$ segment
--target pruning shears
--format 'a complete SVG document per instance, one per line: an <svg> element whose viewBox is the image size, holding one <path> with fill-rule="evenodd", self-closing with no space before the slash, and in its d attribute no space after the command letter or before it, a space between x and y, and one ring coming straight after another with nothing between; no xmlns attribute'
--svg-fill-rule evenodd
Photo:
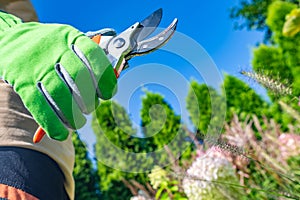
<svg viewBox="0 0 300 200"><path fill-rule="evenodd" d="M152 52L158 49L163 45L167 43L174 33L176 29L178 21L176 17L169 26L161 32L154 36L150 38L147 37L156 30L161 20L162 16L162 9L158 9L146 18L140 22L136 22L124 31L117 35L113 29L103 29L99 31L91 32L86 33L86 35L99 45L105 52L113 67L117 78L124 69L128 68L128 61L132 58L136 56L141 56ZM43 137L46 133L40 126L35 133L33 140L34 143L38 143Z"/></svg>
<svg viewBox="0 0 300 200"><path fill-rule="evenodd" d="M128 68L128 60L134 57L143 55L148 54L158 49L167 42L171 38L175 31L177 24L178 20L175 18L171 24L164 30L158 34L148 39L146 39L149 35L155 31L161 20L162 16L162 9L158 9L142 21L135 23L125 30L118 35L114 35L115 31L111 29L103 30L99 32L88 32L88 36L96 42L105 51L113 66L115 70L117 77L119 76L122 70Z"/></svg>

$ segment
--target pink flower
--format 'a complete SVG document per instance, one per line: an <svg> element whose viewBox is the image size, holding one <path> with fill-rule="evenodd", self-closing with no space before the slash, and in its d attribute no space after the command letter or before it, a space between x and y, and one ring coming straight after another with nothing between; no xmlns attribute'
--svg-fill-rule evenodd
<svg viewBox="0 0 300 200"><path fill-rule="evenodd" d="M292 134L281 134L278 138L279 148L281 155L285 160L292 156L296 156L300 154L300 135Z"/></svg>

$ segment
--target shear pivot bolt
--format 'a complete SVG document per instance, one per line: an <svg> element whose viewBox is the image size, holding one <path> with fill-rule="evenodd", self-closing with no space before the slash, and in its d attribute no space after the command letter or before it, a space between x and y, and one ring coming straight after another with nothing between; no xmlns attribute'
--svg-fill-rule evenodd
<svg viewBox="0 0 300 200"><path fill-rule="evenodd" d="M116 48L120 48L124 46L125 42L126 41L122 38L119 38L115 40L114 43L113 43Z"/></svg>

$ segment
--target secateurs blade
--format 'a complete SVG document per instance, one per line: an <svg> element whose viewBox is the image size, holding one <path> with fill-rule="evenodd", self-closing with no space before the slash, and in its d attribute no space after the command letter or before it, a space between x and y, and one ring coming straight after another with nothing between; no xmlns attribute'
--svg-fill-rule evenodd
<svg viewBox="0 0 300 200"><path fill-rule="evenodd" d="M100 39L99 46L105 51L113 66L115 70L117 77L119 76L122 70L128 67L127 61L134 57L143 55L148 54L158 49L163 45L167 43L174 33L175 32L178 20L175 18L171 24L164 30L158 34L148 39L146 38L156 30L161 20L162 16L162 9L158 9L146 18L140 22L136 22L124 31L117 35L111 36L106 36L110 38L102 41ZM97 33L93 35L92 34L91 38L97 37ZM107 33L112 33L108 31Z"/></svg>
<svg viewBox="0 0 300 200"><path fill-rule="evenodd" d="M85 34L98 44L105 52L112 65L114 68L116 76L119 77L122 70L128 67L128 62L132 57L148 54L158 49L163 45L167 43L174 33L175 32L178 21L176 17L171 24L165 29L161 32L150 38L146 38L152 33L156 30L161 20L162 16L162 9L158 9L146 18L140 22L136 22L124 31L117 35L113 29L103 29L99 31L91 32ZM34 135L33 142L36 143L42 140L43 136L45 135L45 131L40 127L39 127Z"/></svg>

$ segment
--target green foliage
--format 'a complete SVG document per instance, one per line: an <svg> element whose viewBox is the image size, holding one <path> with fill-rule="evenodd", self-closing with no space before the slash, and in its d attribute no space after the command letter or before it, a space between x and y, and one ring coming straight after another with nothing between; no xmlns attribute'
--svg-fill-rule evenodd
<svg viewBox="0 0 300 200"><path fill-rule="evenodd" d="M92 124L97 140L95 147L97 161L100 188L103 199L129 199L131 193L135 191L136 184L132 185L131 179L142 185L149 181L146 170L155 163L168 164L179 156L187 158L190 156L190 142L185 141L186 137L185 131L181 127L180 116L176 115L170 106L164 100L160 95L147 92L142 101L141 118L142 116L143 133L145 137L137 137L136 132L133 128L130 120L124 108L115 102L109 101L102 102L94 114ZM150 154L158 150L166 153ZM164 149L166 144L168 147L168 154ZM122 171L122 169L129 170L131 171ZM146 153L150 153L148 157Z"/></svg>
<svg viewBox="0 0 300 200"><path fill-rule="evenodd" d="M77 192L86 196L77 196L81 199L91 199L99 197L99 193L95 186L95 180L99 180L101 199L128 199L132 196L138 196L138 190L145 192L150 196L157 199L187 199L183 189L183 178L179 175L184 174L191 164L196 153L186 130L181 123L181 119L161 95L148 92L142 99L141 120L142 132L139 138L124 108L114 102L104 101L93 115L93 127L97 140L95 147L97 161L98 175L94 174L91 163L87 157L87 153L78 149L75 170L74 175L79 187ZM223 85L225 90L220 93L214 88L192 81L186 101L191 120L197 133L206 134L210 127L224 122L224 114L226 109L226 122L233 120L231 124L224 127L224 131L219 141L221 145L222 137L228 135L228 141L233 147L244 148L252 153L248 155L247 161L237 159L240 152L231 152L235 155L223 155L234 167L243 181L241 185L233 178L231 186L216 182L212 184L219 187L213 192L227 195L229 190L246 192L245 199L275 199L292 195L299 197L299 185L300 173L298 168L300 164L298 156L292 157L286 162L280 155L280 148L277 137L281 130L288 131L288 124L295 123L282 105L283 101L292 106L295 113L299 108L288 101L289 96L282 97L280 92L274 93L274 87L264 85L273 101L270 105L265 101L247 84L235 77L226 74ZM293 95L300 96L300 34L296 33L291 37L284 36L282 30L286 23L287 16L292 14L299 1L251 0L241 0L239 5L231 10L231 18L238 20L243 19L236 27L265 31L268 45L263 44L254 49L252 63L255 73L268 76L269 84L282 83L292 88ZM157 164L169 164L163 166L165 171L157 175L152 171L148 177L146 169ZM212 169L217 164L215 156L207 166L207 169ZM202 173L206 172L203 167L194 166ZM263 116L274 119L279 125L273 121L269 122ZM237 114L244 123L234 120ZM198 144L197 154L204 149ZM91 191L90 197L86 191ZM252 119L249 115L257 116ZM159 150L163 152L156 155ZM239 195L236 191L235 195Z"/></svg>
<svg viewBox="0 0 300 200"><path fill-rule="evenodd" d="M217 123L220 119L221 121L223 116L223 110L225 114L225 106L223 98L218 93L214 88L210 87L205 84L200 84L195 81L192 81L189 90L188 95L186 99L187 105L187 109L189 112L191 121L198 131L202 134L206 134L209 126L213 123Z"/></svg>
<svg viewBox="0 0 300 200"><path fill-rule="evenodd" d="M223 128L224 121L230 121L234 114L239 114L244 120L248 114L255 114L259 116L268 115L267 111L269 107L268 103L261 98L256 92L245 83L234 76L226 75L224 81L223 86L225 89L222 94L218 94L218 92L213 88L209 87L204 84L200 84L194 81L191 84L187 98L187 110L189 111L191 120L198 131L202 134L207 134L208 127L213 128L211 127ZM225 112L226 114L226 119L225 116Z"/></svg>
<svg viewBox="0 0 300 200"><path fill-rule="evenodd" d="M294 37L298 32L299 34L300 28L300 10L299 8L295 8L287 15L286 16L285 23L284 23L282 32L284 36L290 37Z"/></svg>
<svg viewBox="0 0 300 200"><path fill-rule="evenodd" d="M292 80L291 73L290 69L287 67L285 62L284 57L282 50L277 47L272 46L268 46L263 44L258 47L258 48L254 49L253 53L253 57L252 64L254 70L260 72L260 71L272 78L277 80L279 77L281 81L287 80L290 81Z"/></svg>
<svg viewBox="0 0 300 200"><path fill-rule="evenodd" d="M135 137L136 135L136 130L132 128L132 124L127 113L123 107L114 102L106 101L101 104L95 112L93 121L92 125L93 125L94 130L99 131L103 133L107 140L117 147L127 151L133 151L137 150L134 148L138 141ZM102 139L98 137L97 139Z"/></svg>
<svg viewBox="0 0 300 200"><path fill-rule="evenodd" d="M242 29L246 28L248 30L254 30L263 31L265 34L264 38L264 42L268 43L268 42L272 41L271 38L273 34L273 33L270 29L269 24L266 23L267 16L270 11L269 10L270 5L274 2L278 5L282 3L289 3L294 5L294 6L298 5L298 0L285 0L281 1L275 0L240 0L238 4L230 9L230 16L234 21L236 30L237 29Z"/></svg>
<svg viewBox="0 0 300 200"><path fill-rule="evenodd" d="M156 163L162 166L165 170L155 170L156 168L152 169L152 171L149 175L153 188L156 189L155 199L186 199L185 195L180 190L178 186L179 182L174 178L167 176L166 170L175 170L185 163L186 159L191 159L191 152L193 147L187 134L186 130L182 128L180 116L176 115L171 107L160 94L157 94L146 91L145 95L142 99L142 106L141 113L143 132L147 137L151 136L151 142L148 143L154 151L158 151L163 150L164 153L156 157Z"/></svg>
<svg viewBox="0 0 300 200"><path fill-rule="evenodd" d="M206 133L208 126L213 120L218 121L222 115L216 116L217 115L212 116L212 99L218 107L213 109L219 110L218 115L227 107L227 115L226 119L230 121L234 113L245 116L248 114L254 114L262 116L265 111L268 107L268 104L251 88L245 83L234 76L226 75L224 81L223 85L225 89L221 95L213 88L209 87L204 84L200 84L194 81L191 84L187 98L187 108L190 114L190 118L193 123L201 132ZM222 102L226 101L226 105Z"/></svg>
<svg viewBox="0 0 300 200"><path fill-rule="evenodd" d="M292 2L276 1L269 6L266 21L273 33L272 39L273 43L272 45L261 45L254 50L252 64L255 72L265 74L270 79L278 81L291 88L292 95L297 96L300 94L300 82L299 78L300 70L300 36L298 33L293 37L285 37L283 34L283 30L287 17L297 6ZM286 114L278 104L278 100L287 101L294 109L299 110L298 106L293 102L291 100L290 96L281 94L276 94L270 87L266 87L269 95L273 101L273 104L268 112L267 116L272 117L281 124L283 130L287 129L288 124L294 123L291 117Z"/></svg>
<svg viewBox="0 0 300 200"><path fill-rule="evenodd" d="M143 183L147 180L147 176L143 173L132 173L121 170L131 170L132 172L139 171L141 166L138 158L130 156L129 152L138 152L143 148L139 138L136 137L136 131L132 128L132 124L124 108L123 108L115 102L107 101L101 103L101 104L93 115L93 120L92 124L94 132L95 132L97 141L95 146L96 156L98 160L97 164L98 168L98 174L100 178L100 187L103 199L113 199L112 195L114 195L115 199L129 199L131 193L129 189L123 184L123 180L134 179ZM147 163L142 163L143 165L147 165Z"/></svg>
<svg viewBox="0 0 300 200"><path fill-rule="evenodd" d="M155 199L166 200L172 199L181 200L188 200L183 192L179 191L179 186L178 188L179 182L174 180L173 181L169 181L165 182L162 184L161 185L157 191L156 196L155 194Z"/></svg>
<svg viewBox="0 0 300 200"><path fill-rule="evenodd" d="M111 181L110 185L111 185L109 189L105 190L102 190L101 195L101 200L116 200L120 199L125 200L129 200L132 195L129 189L120 181Z"/></svg>
<svg viewBox="0 0 300 200"><path fill-rule="evenodd" d="M275 0L241 0L238 5L231 8L230 15L231 19L233 19L235 23L235 28L237 29L241 29L245 28L249 30L255 30L264 31L265 35L265 41L269 40L271 36L271 32L265 22L267 16L268 6Z"/></svg>
<svg viewBox="0 0 300 200"><path fill-rule="evenodd" d="M293 172L293 174L295 174L298 178L299 181L300 179L300 168L299 170L300 162L300 154L299 156L295 156L289 157L289 159L287 161L290 167ZM297 185L299 192L300 190L300 183L298 183L298 187Z"/></svg>
<svg viewBox="0 0 300 200"><path fill-rule="evenodd" d="M265 17L264 24L268 26L271 33L270 41L270 45L261 45L254 50L254 56L252 62L253 68L258 75L260 73L268 76L268 80L280 81L288 87L292 87L292 94L299 97L300 91L300 83L299 79L300 71L300 34L298 34L300 26L298 17L299 15L299 1L275 1L269 3L264 11L261 15ZM299 167L298 157L288 159L288 165L284 162L282 156L273 155L279 152L269 152L268 149L281 149L283 145L274 137L271 142L270 139L275 130L271 133L261 133L263 143L260 148L256 145L258 141L248 141L254 145L253 150L257 150L255 158L261 162L251 162L249 165L250 172L248 172L251 176L245 184L251 186L256 186L250 190L249 199L276 199L280 196L293 199L299 199L299 177L295 169ZM283 94L274 94L272 87L266 87L270 96L273 101L266 115L275 119L279 124L280 130L288 131L288 127L298 122L292 120L289 111L292 110L298 117L299 106L296 105L296 101L292 101L290 96ZM258 14L254 11L248 13L255 16ZM253 6L257 5L254 0L250 2ZM268 135L269 139L263 136ZM288 147L292 148L290 143ZM264 157L266 159L260 160Z"/></svg>
<svg viewBox="0 0 300 200"><path fill-rule="evenodd" d="M161 95L147 92L145 97L143 97L142 102L142 106L141 113L143 132L146 137L153 137L153 143L157 144L157 148L161 148L164 145L169 143L174 137L177 133L180 125L180 116L176 116L174 112L171 107L167 104Z"/></svg>
<svg viewBox="0 0 300 200"><path fill-rule="evenodd" d="M155 195L155 199L167 200L171 198L172 199L176 199L187 200L187 199L185 195L182 191L181 192L179 187L180 183L179 181L172 178L167 171L163 169L158 166L154 166L154 167L149 174L150 182L153 188L157 190Z"/></svg>
<svg viewBox="0 0 300 200"><path fill-rule="evenodd" d="M285 131L288 130L288 126L294 123L294 121L293 117L288 114L278 103L273 103L270 107L266 116L270 118L272 117L275 121L281 125L281 130Z"/></svg>
<svg viewBox="0 0 300 200"><path fill-rule="evenodd" d="M84 142L80 140L79 136L77 134L73 134L72 136L72 140L75 148L75 164L73 172L73 174L75 182L75 199L78 200L84 200L88 199L95 200L99 199L99 191L97 181L98 183L98 178L96 170L93 168L93 164L88 156L88 154L86 146Z"/></svg>
<svg viewBox="0 0 300 200"><path fill-rule="evenodd" d="M142 102L141 116L143 131L145 137L149 137L150 142L148 143L154 151L161 149L167 144L171 149L175 151L175 155L180 152L181 149L189 148L190 144L188 142L184 142L187 136L185 132L181 126L181 120L180 116L176 115L173 110L170 106L164 99L161 95L149 92L146 92L146 95L143 97ZM160 159L168 159L167 157Z"/></svg>
<svg viewBox="0 0 300 200"><path fill-rule="evenodd" d="M277 1L270 5L268 14L267 18L267 22L273 32L273 37L274 45L268 46L262 45L254 50L254 57L252 62L254 70L258 72L262 71L268 75L275 79L279 79L284 82L293 83L293 90L294 94L300 94L300 82L298 77L300 72L299 68L300 64L300 35L296 35L296 36L292 38L283 36L282 32L286 17L296 6L294 4L280 1Z"/></svg>
<svg viewBox="0 0 300 200"><path fill-rule="evenodd" d="M281 1L274 1L273 3L269 5L267 15L266 24L269 26L273 33L282 35L282 29L285 22L285 18L287 14L289 14L292 9L297 7L296 6L296 5L292 3Z"/></svg>
<svg viewBox="0 0 300 200"><path fill-rule="evenodd" d="M285 57L282 49L274 46L269 46L262 44L253 51L253 55L252 65L255 72L266 79L268 79L269 84L260 84L267 89L269 97L274 101L278 100L282 95L288 96L292 95L293 91L292 87L290 83L293 81L294 77L293 77L291 69L287 66ZM274 90L275 82L279 85L281 84L281 90ZM290 91L287 93L282 91L286 91Z"/></svg>
<svg viewBox="0 0 300 200"><path fill-rule="evenodd" d="M226 118L229 122L233 116L233 114L237 114L243 118L244 118L249 114L255 114L259 116L262 116L265 110L268 106L266 102L251 88L248 85L237 78L233 76L227 75L224 80L224 86L226 94L227 112L227 116Z"/></svg>

